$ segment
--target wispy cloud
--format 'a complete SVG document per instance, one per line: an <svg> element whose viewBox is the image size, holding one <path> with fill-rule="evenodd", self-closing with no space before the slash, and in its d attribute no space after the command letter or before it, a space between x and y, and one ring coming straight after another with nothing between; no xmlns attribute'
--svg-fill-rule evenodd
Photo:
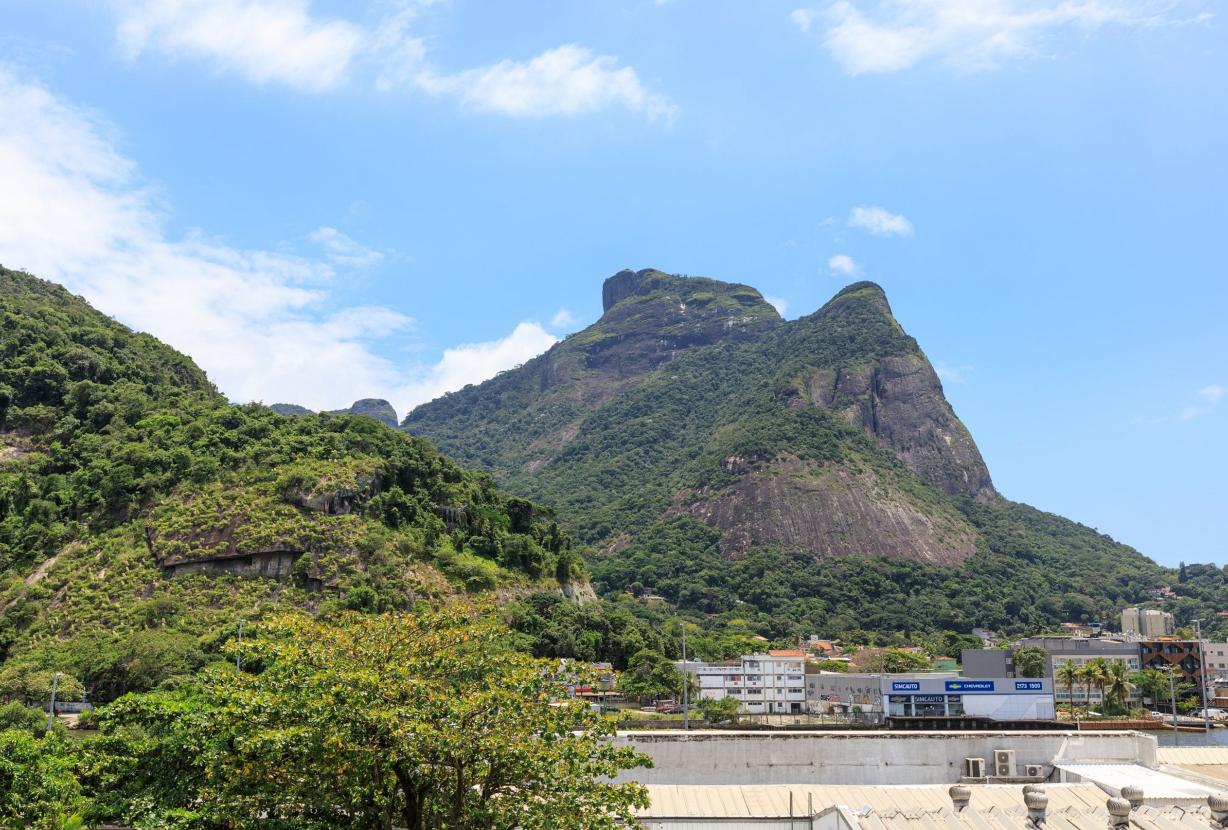
<svg viewBox="0 0 1228 830"><path fill-rule="evenodd" d="M374 348L387 338L411 334L414 320L397 310L376 306L345 306L334 290L336 271L345 257L367 259L340 234L317 232L324 245L334 247L332 259L311 258L263 249L240 249L199 232L176 239L167 235L155 188L140 180L136 165L116 150L109 124L0 67L0 169L4 170L5 197L0 200L0 262L63 283L105 312L194 356L231 400L293 401L318 409L339 407L359 397L382 396L406 406L466 382L477 382L526 359L554 340L535 323L524 323L506 338L447 351L438 364L405 369L380 356Z"/></svg>
<svg viewBox="0 0 1228 830"><path fill-rule="evenodd" d="M568 308L562 307L555 314L551 319L551 326L556 329L566 328L572 326L577 322L577 319Z"/></svg>
<svg viewBox="0 0 1228 830"><path fill-rule="evenodd" d="M578 116L618 107L667 124L677 116L677 107L665 96L646 87L633 67L620 65L617 56L596 54L581 45L564 44L524 60L502 60L491 65L449 72L432 65L427 42L414 33L414 24L433 0L401 0L390 5L391 12L369 27L344 19L314 14L308 0L111 0L118 17L117 40L122 51L132 60L152 51L171 58L204 60L218 70L259 84L278 83L306 92L326 92L360 76L380 90L411 89L454 98L465 108L512 117Z"/></svg>
<svg viewBox="0 0 1228 830"><path fill-rule="evenodd" d="M344 233L335 228L324 226L309 234L309 238L323 247L327 258L336 265L358 268L374 266L384 260L384 253L360 244Z"/></svg>
<svg viewBox="0 0 1228 830"><path fill-rule="evenodd" d="M940 361L936 361L933 365L935 372L944 383L953 384L963 384L967 382L969 378L975 370L973 366L969 365L953 365Z"/></svg>
<svg viewBox="0 0 1228 830"><path fill-rule="evenodd" d="M870 206L864 205L855 207L851 210L847 222L849 227L864 229L875 235L884 236L911 236L914 232L914 228L910 220L901 214L895 214L880 206Z"/></svg>
<svg viewBox="0 0 1228 830"><path fill-rule="evenodd" d="M826 49L848 74L888 73L907 69L927 59L936 59L966 71L993 69L1009 58L1037 53L1037 43L1047 34L1066 27L1088 32L1110 25L1141 27L1207 21L1211 14L1200 14L1184 19L1174 17L1183 0L876 0L854 3L849 0L836 0L821 7L796 9L789 17L803 32L820 31Z"/></svg>
<svg viewBox="0 0 1228 830"><path fill-rule="evenodd" d="M766 302L775 308L778 313L782 318L786 317L789 306L789 302L785 299L778 297L765 295L764 298Z"/></svg>
<svg viewBox="0 0 1228 830"><path fill-rule="evenodd" d="M1204 416L1215 410L1225 394L1225 388L1218 384L1211 384L1201 388L1196 395L1196 402L1185 407L1179 415L1181 421L1190 421Z"/></svg>
<svg viewBox="0 0 1228 830"><path fill-rule="evenodd" d="M827 264L832 273L838 276L849 277L854 276L860 273L860 268L853 258L845 254L837 254L830 257Z"/></svg>
<svg viewBox="0 0 1228 830"><path fill-rule="evenodd" d="M1175 415L1149 416L1137 418L1136 422L1146 424L1158 424L1186 422L1194 421L1210 414L1216 410L1228 391L1224 386L1218 383L1213 383L1202 387L1192 394L1185 405L1180 408Z"/></svg>

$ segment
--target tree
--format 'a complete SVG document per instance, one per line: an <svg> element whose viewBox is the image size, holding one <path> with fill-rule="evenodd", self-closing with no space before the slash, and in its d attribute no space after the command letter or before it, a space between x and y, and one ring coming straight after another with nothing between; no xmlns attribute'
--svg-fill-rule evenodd
<svg viewBox="0 0 1228 830"><path fill-rule="evenodd" d="M1088 705L1090 710L1090 689L1093 685L1098 690L1101 702L1101 708L1106 708L1106 687L1110 680L1109 662L1103 657L1097 657L1089 660L1084 664L1085 680L1089 685Z"/></svg>
<svg viewBox="0 0 1228 830"><path fill-rule="evenodd" d="M728 721L735 721L740 707L739 702L730 696L717 699L711 698L700 700L698 707L705 720L711 723L718 723Z"/></svg>
<svg viewBox="0 0 1228 830"><path fill-rule="evenodd" d="M1074 718L1075 705L1073 693L1074 685L1082 679L1078 666L1073 661L1063 660L1055 669L1055 679L1066 686L1070 716Z"/></svg>
<svg viewBox="0 0 1228 830"><path fill-rule="evenodd" d="M647 803L641 785L610 783L618 771L644 764L644 756L606 741L613 725L583 702L569 697L566 684L578 670L511 650L509 633L487 615L475 618L474 609L455 604L437 611L366 616L347 611L322 622L300 615L278 616L256 626L242 643L229 642L225 653L243 658L244 672L225 664L207 669L199 693L160 693L162 702L143 712L124 698L103 719L108 733L134 726L146 734L172 735L179 774L196 779L190 801L164 804L164 813L193 813L196 827L278 830L345 826L367 830L491 827L611 829L634 821L633 808Z"/></svg>
<svg viewBox="0 0 1228 830"><path fill-rule="evenodd" d="M619 678L618 687L624 694L642 701L671 696L681 692L682 677L671 661L659 652L649 649L642 649L630 658L627 669Z"/></svg>
<svg viewBox="0 0 1228 830"><path fill-rule="evenodd" d="M1125 710L1127 701L1137 688L1132 681L1132 675L1124 662L1120 660L1109 662L1107 672L1107 684L1105 690L1106 698L1116 710Z"/></svg>
<svg viewBox="0 0 1228 830"><path fill-rule="evenodd" d="M1148 668L1134 673L1131 679L1145 701L1149 701L1152 705L1156 705L1168 697L1169 686L1168 677L1165 672L1152 668Z"/></svg>
<svg viewBox="0 0 1228 830"><path fill-rule="evenodd" d="M891 673L926 671L930 668L930 661L923 655L895 648L887 648L882 656L884 672Z"/></svg>
<svg viewBox="0 0 1228 830"><path fill-rule="evenodd" d="M25 729L10 729L0 733L0 827L45 830L59 830L66 817L80 806L82 799L79 785L72 773L72 762L67 745L55 733L39 739Z"/></svg>
<svg viewBox="0 0 1228 830"><path fill-rule="evenodd" d="M1019 675L1026 678L1039 678L1044 677L1047 658L1047 652L1042 648L1035 646L1025 646L1015 651L1013 655L1014 664Z"/></svg>

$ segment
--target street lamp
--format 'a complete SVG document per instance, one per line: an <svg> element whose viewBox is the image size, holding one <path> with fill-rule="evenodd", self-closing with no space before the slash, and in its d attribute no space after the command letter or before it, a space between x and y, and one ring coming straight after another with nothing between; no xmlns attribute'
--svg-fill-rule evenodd
<svg viewBox="0 0 1228 830"><path fill-rule="evenodd" d="M1203 642L1201 638L1201 619L1192 620L1195 627L1195 634L1198 658L1200 666L1199 683L1205 731L1209 733L1211 729L1206 685L1207 679L1207 670Z"/></svg>
<svg viewBox="0 0 1228 830"><path fill-rule="evenodd" d="M58 685L58 679L61 673L56 671L53 675L50 698L48 709L47 730L49 734L52 730L54 722L56 697Z"/></svg>

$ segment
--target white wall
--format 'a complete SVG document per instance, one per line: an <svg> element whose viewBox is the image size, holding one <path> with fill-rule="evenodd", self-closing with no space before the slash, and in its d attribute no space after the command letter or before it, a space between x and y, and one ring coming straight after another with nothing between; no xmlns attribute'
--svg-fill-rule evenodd
<svg viewBox="0 0 1228 830"><path fill-rule="evenodd" d="M618 779L655 784L947 784L959 781L965 757L991 758L994 749L1014 749L1017 763L1049 765L1054 760L1112 763L1138 763L1155 768L1156 738L1139 733L1087 732L1000 733L980 732L936 733L906 732L767 732L706 730L702 731L652 731L619 733L615 743L636 748L652 757L655 768L626 771Z"/></svg>

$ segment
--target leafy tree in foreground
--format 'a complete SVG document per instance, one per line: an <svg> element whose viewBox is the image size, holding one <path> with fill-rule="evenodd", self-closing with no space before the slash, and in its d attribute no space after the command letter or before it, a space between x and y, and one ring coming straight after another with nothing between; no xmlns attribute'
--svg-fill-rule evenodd
<svg viewBox="0 0 1228 830"><path fill-rule="evenodd" d="M605 740L613 726L582 702L569 699L555 662L535 659L508 648L508 631L469 607L454 606L437 611L369 616L345 612L329 623L299 615L281 616L260 625L251 637L227 647L231 655L241 655L245 671L219 666L206 671L201 692L164 693L121 699L103 719L105 737L116 739L115 754L149 777L140 790L166 793L163 814L177 816L187 828L409 828L614 828L633 819L633 809L647 802L641 785L609 783L619 771L648 763L646 757ZM121 788L129 776L112 781Z"/></svg>
<svg viewBox="0 0 1228 830"><path fill-rule="evenodd" d="M82 800L80 788L71 770L72 762L63 740L54 734L42 738L36 737L28 730L15 728L0 732L0 828L15 828L43 830L58 830Z"/></svg>

